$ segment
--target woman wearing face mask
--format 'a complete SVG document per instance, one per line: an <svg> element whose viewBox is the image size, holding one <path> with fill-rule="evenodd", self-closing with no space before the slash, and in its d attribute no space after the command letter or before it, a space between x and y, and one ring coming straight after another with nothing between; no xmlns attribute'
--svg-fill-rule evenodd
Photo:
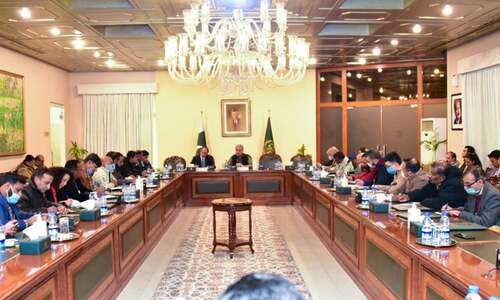
<svg viewBox="0 0 500 300"><path fill-rule="evenodd" d="M115 164L110 156L105 156L101 159L102 165L95 172L92 177L94 183L94 187L98 189L99 188L109 189L117 185L117 180L114 178L113 173L115 170Z"/></svg>
<svg viewBox="0 0 500 300"><path fill-rule="evenodd" d="M48 170L53 176L53 180L50 189L45 193L46 199L54 203L62 204L67 207L71 206L72 199L69 198L64 188L67 184L70 178L70 172L68 169L61 167L53 167Z"/></svg>
<svg viewBox="0 0 500 300"><path fill-rule="evenodd" d="M19 230L23 230L34 222L35 219L32 213L22 211L16 206L20 198L20 193L26 182L26 180L21 176L11 173L5 173L0 175L0 224L4 226L5 233L8 235L13 235Z"/></svg>

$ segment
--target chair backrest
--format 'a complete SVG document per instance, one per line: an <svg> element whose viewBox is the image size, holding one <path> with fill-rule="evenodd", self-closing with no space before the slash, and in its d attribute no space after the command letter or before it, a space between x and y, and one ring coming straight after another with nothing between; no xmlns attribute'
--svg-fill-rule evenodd
<svg viewBox="0 0 500 300"><path fill-rule="evenodd" d="M164 160L163 166L167 165L171 166L172 169L175 169L176 165L180 162L181 163L186 167L186 163L185 159L179 156L174 156L176 155L168 157Z"/></svg>
<svg viewBox="0 0 500 300"><path fill-rule="evenodd" d="M307 165L312 165L312 158L310 155L306 155L296 154L290 159L293 163L293 166L296 167L298 163L303 162Z"/></svg>
<svg viewBox="0 0 500 300"><path fill-rule="evenodd" d="M259 159L259 168L261 167L264 169L274 169L275 167L276 162L278 162L282 163L282 159L281 159L280 155L276 154L272 155L268 154L263 154Z"/></svg>

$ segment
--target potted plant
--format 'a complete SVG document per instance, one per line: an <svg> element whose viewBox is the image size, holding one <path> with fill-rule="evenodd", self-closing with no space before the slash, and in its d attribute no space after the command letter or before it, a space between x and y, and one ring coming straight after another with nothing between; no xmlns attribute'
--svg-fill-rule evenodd
<svg viewBox="0 0 500 300"><path fill-rule="evenodd" d="M78 146L78 144L74 141L71 142L72 145L69 151L70 156L77 160L83 160L86 156L88 154L88 150L85 149Z"/></svg>
<svg viewBox="0 0 500 300"><path fill-rule="evenodd" d="M420 141L420 144L423 145L424 149L431 151L432 155L432 162L436 161L436 153L439 146L447 142L447 139L446 139L439 141L436 136L436 132L435 131L433 132L427 136L427 139Z"/></svg>

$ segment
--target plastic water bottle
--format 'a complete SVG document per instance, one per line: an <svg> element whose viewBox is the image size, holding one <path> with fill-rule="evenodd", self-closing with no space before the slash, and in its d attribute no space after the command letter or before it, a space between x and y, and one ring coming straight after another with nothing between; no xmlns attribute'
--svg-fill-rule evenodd
<svg viewBox="0 0 500 300"><path fill-rule="evenodd" d="M97 198L97 193L95 192L90 192L89 195L89 200L92 200L97 201L98 197Z"/></svg>
<svg viewBox="0 0 500 300"><path fill-rule="evenodd" d="M101 215L103 215L107 214L108 210L107 202L105 197L102 197L100 200L100 211Z"/></svg>
<svg viewBox="0 0 500 300"><path fill-rule="evenodd" d="M441 244L441 227L439 223L432 223L432 245L435 246L440 246Z"/></svg>
<svg viewBox="0 0 500 300"><path fill-rule="evenodd" d="M362 203L361 201L362 206L369 206L369 204L370 196L369 191L363 191L362 194Z"/></svg>
<svg viewBox="0 0 500 300"><path fill-rule="evenodd" d="M475 285L470 285L468 289L468 293L465 297L464 299L467 300L481 300L481 298L479 294L479 287Z"/></svg>
<svg viewBox="0 0 500 300"><path fill-rule="evenodd" d="M5 233L5 228L2 224L0 227L0 250L3 250L5 247L5 238L6 240Z"/></svg>
<svg viewBox="0 0 500 300"><path fill-rule="evenodd" d="M431 220L429 216L429 213L425 212L427 213L424 213L424 217L422 225L421 233L421 237L422 243L427 244L431 244L432 238L432 230L433 232L432 224Z"/></svg>
<svg viewBox="0 0 500 300"><path fill-rule="evenodd" d="M441 215L440 221L441 229L441 245L446 246L450 244L450 222L447 211L443 211Z"/></svg>
<svg viewBox="0 0 500 300"><path fill-rule="evenodd" d="M50 237L52 238L56 238L58 233L58 228L57 217L54 211L50 211L48 214L48 232Z"/></svg>
<svg viewBox="0 0 500 300"><path fill-rule="evenodd" d="M335 190L336 190L337 182L338 180L336 176L335 176L332 181L332 189Z"/></svg>

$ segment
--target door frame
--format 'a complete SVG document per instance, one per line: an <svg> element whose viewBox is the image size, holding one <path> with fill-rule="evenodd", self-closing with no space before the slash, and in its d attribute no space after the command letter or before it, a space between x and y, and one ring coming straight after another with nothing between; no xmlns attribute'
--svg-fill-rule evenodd
<svg viewBox="0 0 500 300"><path fill-rule="evenodd" d="M63 125L64 123L64 136L63 134L64 142L64 152L63 150L64 161L66 158L66 110L65 105L57 102L52 102L52 100L49 104L49 127L50 147L51 162L54 167L53 151L52 146L52 136L51 115L51 108L53 107L57 107L62 108L63 112L64 120Z"/></svg>

